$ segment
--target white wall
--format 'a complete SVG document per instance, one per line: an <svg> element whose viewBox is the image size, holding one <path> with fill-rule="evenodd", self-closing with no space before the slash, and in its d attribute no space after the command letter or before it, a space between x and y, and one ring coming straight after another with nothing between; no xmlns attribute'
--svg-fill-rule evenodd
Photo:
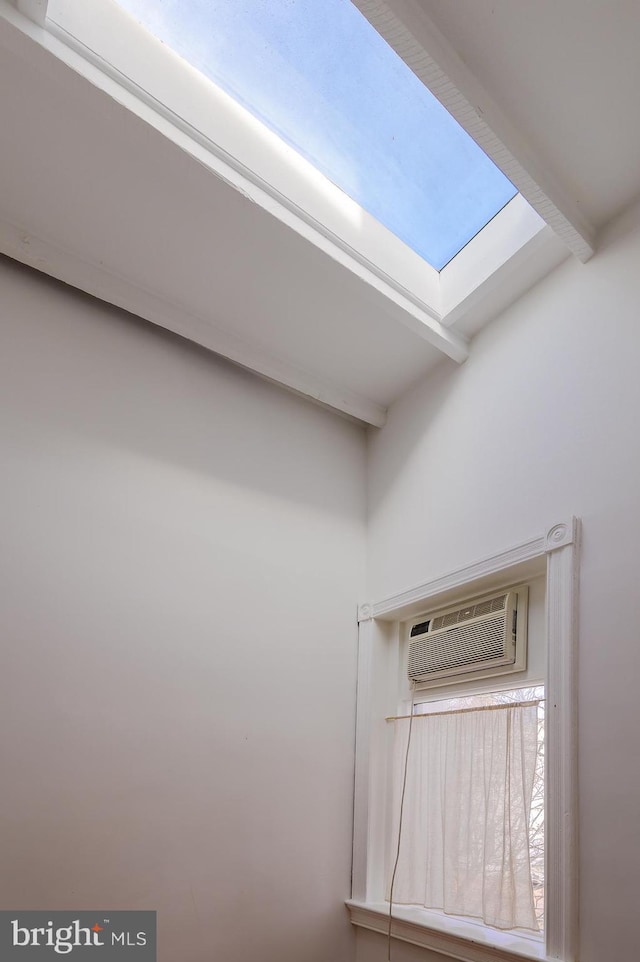
<svg viewBox="0 0 640 962"><path fill-rule="evenodd" d="M3 846L0 901L4 908L146 908L159 910L160 962L346 962L353 957L353 938L343 903L349 892L355 686L356 602L362 595L364 544L364 437L360 429L160 331L3 260L0 264L1 601L4 654L0 680Z"/></svg>
<svg viewBox="0 0 640 962"><path fill-rule="evenodd" d="M371 435L370 478L369 599L374 601L546 532L549 525L572 514L582 516L584 536L581 579L579 695L581 962L626 962L637 955L637 907L640 902L640 747L640 592L638 588L638 547L640 543L640 208L633 209L610 230L599 253L586 265L568 260L476 339L470 360L458 370L444 363L430 382L419 385L392 408L387 426ZM383 938L364 932L358 938L357 962L376 962L387 957ZM414 948L395 946L394 962L430 958Z"/></svg>

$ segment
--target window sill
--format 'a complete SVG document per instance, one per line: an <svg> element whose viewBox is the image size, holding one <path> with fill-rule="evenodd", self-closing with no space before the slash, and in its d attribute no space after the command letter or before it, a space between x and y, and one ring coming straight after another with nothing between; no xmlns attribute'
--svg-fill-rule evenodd
<svg viewBox="0 0 640 962"><path fill-rule="evenodd" d="M543 940L534 936L518 935L487 928L481 924L445 916L440 913L414 907L393 906L392 937L465 962L546 962L547 958ZM352 924L386 935L388 931L388 902L367 903L348 900L346 904L349 910Z"/></svg>

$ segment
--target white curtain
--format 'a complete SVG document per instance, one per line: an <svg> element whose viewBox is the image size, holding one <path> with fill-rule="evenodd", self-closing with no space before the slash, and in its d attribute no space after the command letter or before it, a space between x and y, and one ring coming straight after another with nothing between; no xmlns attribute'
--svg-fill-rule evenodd
<svg viewBox="0 0 640 962"><path fill-rule="evenodd" d="M537 706L528 705L427 716L414 716L409 752L399 860L393 892L393 903L418 905L442 910L449 914L479 918L486 924L502 929L522 928L539 930L535 915L529 859L529 819L537 749ZM390 834L391 866L395 859L409 720L395 720L393 775L394 796L392 825Z"/></svg>

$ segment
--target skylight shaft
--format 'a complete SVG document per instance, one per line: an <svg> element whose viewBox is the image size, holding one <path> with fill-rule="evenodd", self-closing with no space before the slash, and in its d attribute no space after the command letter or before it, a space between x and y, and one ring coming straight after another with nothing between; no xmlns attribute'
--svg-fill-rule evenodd
<svg viewBox="0 0 640 962"><path fill-rule="evenodd" d="M439 271L515 196L515 188L422 84L349 0L119 0L120 5L157 37L261 120L346 194Z"/></svg>

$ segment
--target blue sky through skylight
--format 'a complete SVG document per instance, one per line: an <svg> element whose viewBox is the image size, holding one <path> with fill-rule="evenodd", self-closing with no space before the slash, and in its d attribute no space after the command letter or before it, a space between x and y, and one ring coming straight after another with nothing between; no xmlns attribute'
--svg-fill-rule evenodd
<svg viewBox="0 0 640 962"><path fill-rule="evenodd" d="M439 271L517 193L514 187L398 57L349 0L117 0L144 26L261 120L337 186Z"/></svg>

